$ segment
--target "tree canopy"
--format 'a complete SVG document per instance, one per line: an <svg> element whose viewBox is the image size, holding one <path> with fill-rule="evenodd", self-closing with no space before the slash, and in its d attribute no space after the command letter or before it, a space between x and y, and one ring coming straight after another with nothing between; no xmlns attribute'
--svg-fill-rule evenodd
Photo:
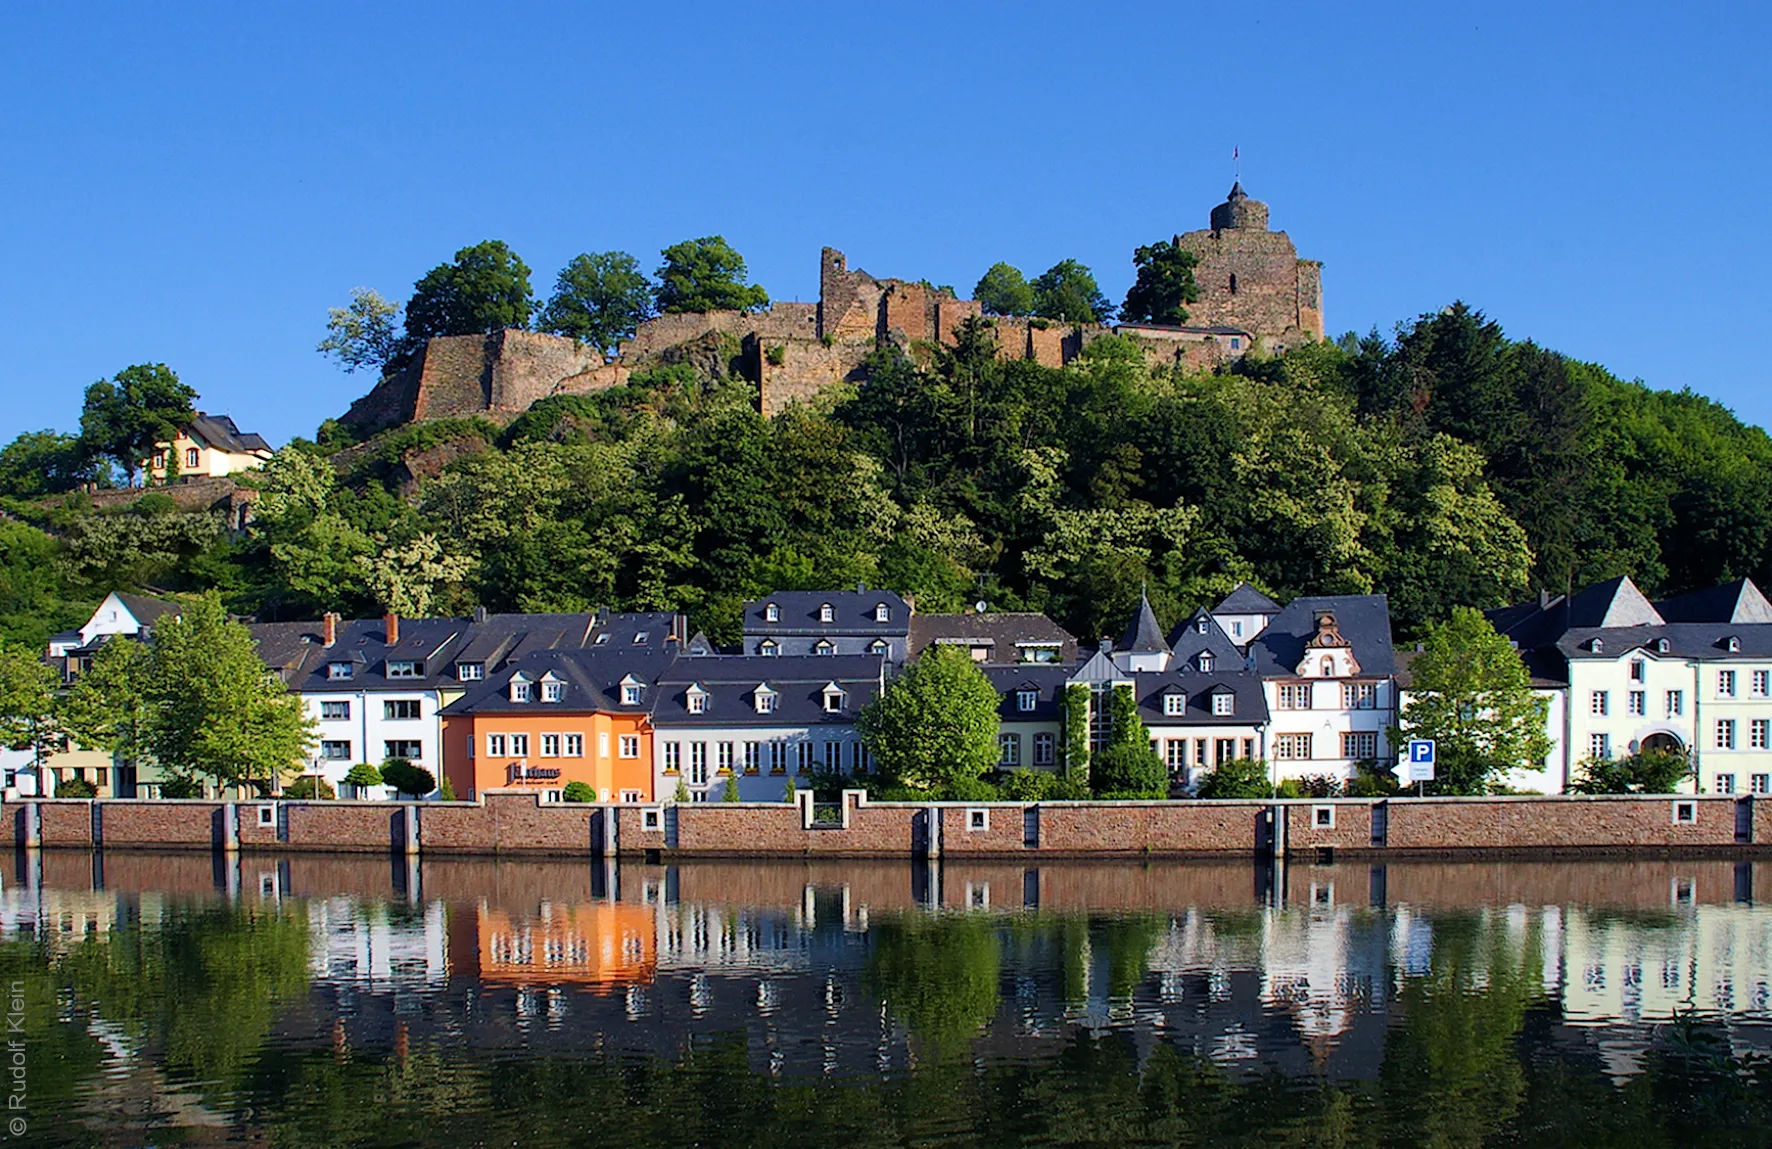
<svg viewBox="0 0 1772 1149"><path fill-rule="evenodd" d="M1025 316L1033 313L1035 305L1034 290L1020 270L1005 262L998 262L988 269L975 286L973 297L979 303L984 314L999 316Z"/></svg>
<svg viewBox="0 0 1772 1149"><path fill-rule="evenodd" d="M559 273L553 293L540 315L538 329L580 340L606 352L613 351L619 342L632 336L638 324L653 314L654 290L635 257L622 251L579 254Z"/></svg>
<svg viewBox="0 0 1772 1149"><path fill-rule="evenodd" d="M399 351L401 342L399 329L402 305L387 300L372 289L360 287L352 289L350 302L346 307L329 309L326 337L316 347L320 353L334 356L347 373L361 369L382 370Z"/></svg>
<svg viewBox="0 0 1772 1149"><path fill-rule="evenodd" d="M1121 311L1122 321L1175 325L1185 324L1189 316L1186 305L1199 300L1199 290L1193 275L1198 257L1171 241L1166 240L1136 248L1133 259L1137 271L1135 283L1129 291Z"/></svg>
<svg viewBox="0 0 1772 1149"><path fill-rule="evenodd" d="M180 382L176 374L164 364L140 364L125 368L109 380L96 381L86 389L81 419L80 441L87 456L111 460L123 469L128 482L133 485L138 467L150 458L157 443L170 442L193 417L197 392Z"/></svg>
<svg viewBox="0 0 1772 1149"><path fill-rule="evenodd" d="M1033 314L1044 318L1073 323L1105 323L1112 319L1115 309L1102 292L1090 268L1073 259L1064 259L1050 268L1032 281Z"/></svg>
<svg viewBox="0 0 1772 1149"><path fill-rule="evenodd" d="M458 250L452 262L438 265L418 280L406 308L406 332L411 339L421 340L442 336L496 332L508 328L527 329L534 308L529 267L503 241L489 240Z"/></svg>
<svg viewBox="0 0 1772 1149"><path fill-rule="evenodd" d="M857 726L881 773L891 782L916 790L945 792L977 780L994 767L999 758L997 709L1000 700L996 690L964 649L949 646L932 646L858 715Z"/></svg>
<svg viewBox="0 0 1772 1149"><path fill-rule="evenodd" d="M769 306L769 295L760 285L745 283L748 275L744 258L721 236L716 235L672 244L661 252L663 262L657 271L656 307L660 313L701 312L721 310L756 311Z"/></svg>

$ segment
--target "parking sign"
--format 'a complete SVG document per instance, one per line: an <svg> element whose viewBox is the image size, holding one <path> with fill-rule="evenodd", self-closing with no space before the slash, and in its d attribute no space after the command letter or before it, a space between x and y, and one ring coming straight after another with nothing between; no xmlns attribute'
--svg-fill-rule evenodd
<svg viewBox="0 0 1772 1149"><path fill-rule="evenodd" d="M1412 783L1435 780L1436 743L1432 739L1415 739L1408 742L1407 754L1408 781Z"/></svg>

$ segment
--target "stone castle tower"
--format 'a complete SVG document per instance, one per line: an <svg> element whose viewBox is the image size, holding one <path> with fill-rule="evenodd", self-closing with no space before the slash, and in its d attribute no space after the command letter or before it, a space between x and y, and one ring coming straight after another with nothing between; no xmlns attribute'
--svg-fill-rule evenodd
<svg viewBox="0 0 1772 1149"><path fill-rule="evenodd" d="M1200 291L1200 301L1189 306L1189 325L1236 327L1264 339L1271 348L1282 348L1308 337L1321 340L1324 332L1321 292L1321 262L1299 258L1295 246L1285 232L1268 230L1268 204L1249 198L1238 183L1234 184L1225 202L1211 209L1209 228L1176 236L1174 242L1199 258L1194 275Z"/></svg>

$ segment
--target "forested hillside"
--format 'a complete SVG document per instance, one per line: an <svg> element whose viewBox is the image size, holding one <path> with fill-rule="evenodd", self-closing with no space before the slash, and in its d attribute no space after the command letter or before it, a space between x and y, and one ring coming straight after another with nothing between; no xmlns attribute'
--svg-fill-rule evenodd
<svg viewBox="0 0 1772 1149"><path fill-rule="evenodd" d="M1116 631L1144 585L1166 624L1246 578L1283 598L1300 593L1387 591L1402 637L1461 603L1485 607L1628 572L1650 594L1675 593L1745 574L1764 579L1772 562L1772 442L1711 400L1652 390L1505 335L1462 304L1379 337L1312 345L1206 377L1150 372L1134 344L1103 338L1066 369L997 360L989 321L970 323L956 347L933 350L923 367L893 350L876 355L865 383L769 421L756 414L751 384L675 366L602 394L545 399L512 424L434 423L403 428L345 451L298 440L266 467L253 528L235 539L210 515L181 513L155 493L126 510L95 514L79 495L37 500L17 472L18 443L0 456L12 520L0 522L0 629L29 642L72 620L108 588L221 589L234 609L272 619L380 612L682 607L717 639L735 636L740 602L773 589L882 585L914 595L921 611L954 610L981 598L997 609L1042 609L1085 639Z"/></svg>

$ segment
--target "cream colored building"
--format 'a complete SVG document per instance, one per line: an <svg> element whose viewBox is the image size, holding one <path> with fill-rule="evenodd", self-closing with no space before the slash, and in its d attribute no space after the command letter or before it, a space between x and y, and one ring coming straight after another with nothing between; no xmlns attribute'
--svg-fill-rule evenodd
<svg viewBox="0 0 1772 1149"><path fill-rule="evenodd" d="M256 433L241 432L230 417L199 412L171 443L160 443L144 469L152 481L165 482L170 475L183 476L220 477L260 468L274 453L268 442Z"/></svg>

